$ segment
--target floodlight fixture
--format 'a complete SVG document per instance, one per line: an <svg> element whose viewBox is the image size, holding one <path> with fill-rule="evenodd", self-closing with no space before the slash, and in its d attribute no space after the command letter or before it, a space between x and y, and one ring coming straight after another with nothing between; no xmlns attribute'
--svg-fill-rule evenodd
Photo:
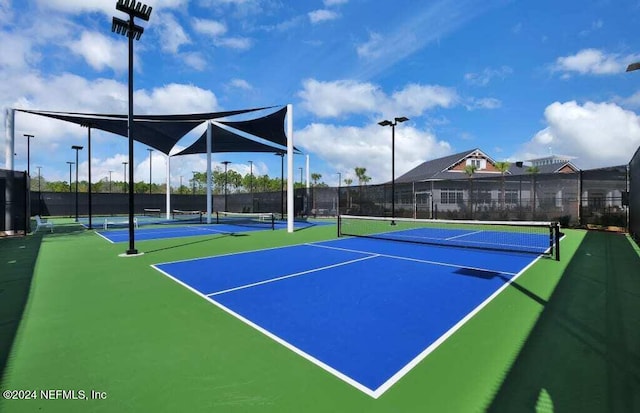
<svg viewBox="0 0 640 413"><path fill-rule="evenodd" d="M134 17L140 18L148 22L152 11L152 7L143 4L134 0L118 0L116 4L116 9L120 11L124 12Z"/></svg>
<svg viewBox="0 0 640 413"><path fill-rule="evenodd" d="M381 126L391 126L392 130L392 181L391 179L392 187L391 191L392 201L391 214L392 218L391 225L395 225L395 221L393 220L395 217L395 126L400 123L410 120L407 117L402 116L398 117L395 117L393 122L386 119L377 123Z"/></svg>

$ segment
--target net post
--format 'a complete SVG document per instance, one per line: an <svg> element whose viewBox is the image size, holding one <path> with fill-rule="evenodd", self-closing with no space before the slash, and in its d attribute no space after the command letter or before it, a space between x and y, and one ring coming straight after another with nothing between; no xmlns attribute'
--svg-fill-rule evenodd
<svg viewBox="0 0 640 413"><path fill-rule="evenodd" d="M560 224L556 221L554 228L555 249L555 257L556 261L560 261L560 237L561 233L560 232Z"/></svg>

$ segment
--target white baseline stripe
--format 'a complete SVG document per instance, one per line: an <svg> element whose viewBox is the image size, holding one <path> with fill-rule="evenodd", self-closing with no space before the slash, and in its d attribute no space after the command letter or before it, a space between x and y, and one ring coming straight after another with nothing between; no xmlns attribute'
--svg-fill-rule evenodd
<svg viewBox="0 0 640 413"><path fill-rule="evenodd" d="M326 266L291 274L278 277L237 287L232 288L208 294L205 296L210 297L226 293L244 289L256 286L270 283L282 280L307 274L321 271L346 265L352 264L356 262L363 261L380 256L376 254L360 258Z"/></svg>

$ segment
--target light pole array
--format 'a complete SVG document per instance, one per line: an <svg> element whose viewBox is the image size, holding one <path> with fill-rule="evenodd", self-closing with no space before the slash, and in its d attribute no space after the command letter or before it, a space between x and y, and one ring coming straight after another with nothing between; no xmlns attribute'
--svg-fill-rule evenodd
<svg viewBox="0 0 640 413"><path fill-rule="evenodd" d="M392 212L391 210L392 218L392 225L396 225L394 220L395 216L395 126L400 123L410 120L405 117L395 117L393 122L388 120L384 120L377 123L381 126L392 126L392 192Z"/></svg>
<svg viewBox="0 0 640 413"><path fill-rule="evenodd" d="M129 20L125 21L113 16L112 25L112 32L123 35L128 36L128 121L129 165L129 248L126 252L126 255L134 255L138 253L135 247L134 218L134 144L134 134L133 97L133 40L139 40L144 30L141 26L134 24L134 18L139 18L145 21L149 20L152 8L134 0L118 0L116 4L116 9L129 15Z"/></svg>

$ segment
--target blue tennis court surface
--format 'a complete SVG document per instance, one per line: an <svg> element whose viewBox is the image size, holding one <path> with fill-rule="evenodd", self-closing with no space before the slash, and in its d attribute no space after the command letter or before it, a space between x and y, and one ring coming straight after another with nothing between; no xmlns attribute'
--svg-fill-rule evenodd
<svg viewBox="0 0 640 413"><path fill-rule="evenodd" d="M409 244L399 242L356 238L349 238L330 241L153 265L160 271L300 355L373 397L378 397L405 374L535 260L534 256Z"/></svg>
<svg viewBox="0 0 640 413"><path fill-rule="evenodd" d="M135 229L135 239L141 241L148 240L174 238L205 235L226 234L263 230L271 230L270 228L254 227L243 227L231 225L219 224L200 224L196 225L185 226L169 225L161 227L149 228L141 228ZM129 241L129 235L128 229L111 230L97 231L97 233L111 242L115 243Z"/></svg>
<svg viewBox="0 0 640 413"><path fill-rule="evenodd" d="M135 238L140 241L162 239L196 236L222 234L231 234L256 231L271 231L272 229L266 225L257 225L253 226L245 225L217 224L200 224L188 225L168 224L154 227L144 227L135 229ZM128 228L101 230L97 231L98 234L112 243L125 242L129 240L129 232ZM310 226L327 224L321 223L295 222L295 229L301 229ZM276 230L286 228L286 222L276 221L275 226Z"/></svg>

